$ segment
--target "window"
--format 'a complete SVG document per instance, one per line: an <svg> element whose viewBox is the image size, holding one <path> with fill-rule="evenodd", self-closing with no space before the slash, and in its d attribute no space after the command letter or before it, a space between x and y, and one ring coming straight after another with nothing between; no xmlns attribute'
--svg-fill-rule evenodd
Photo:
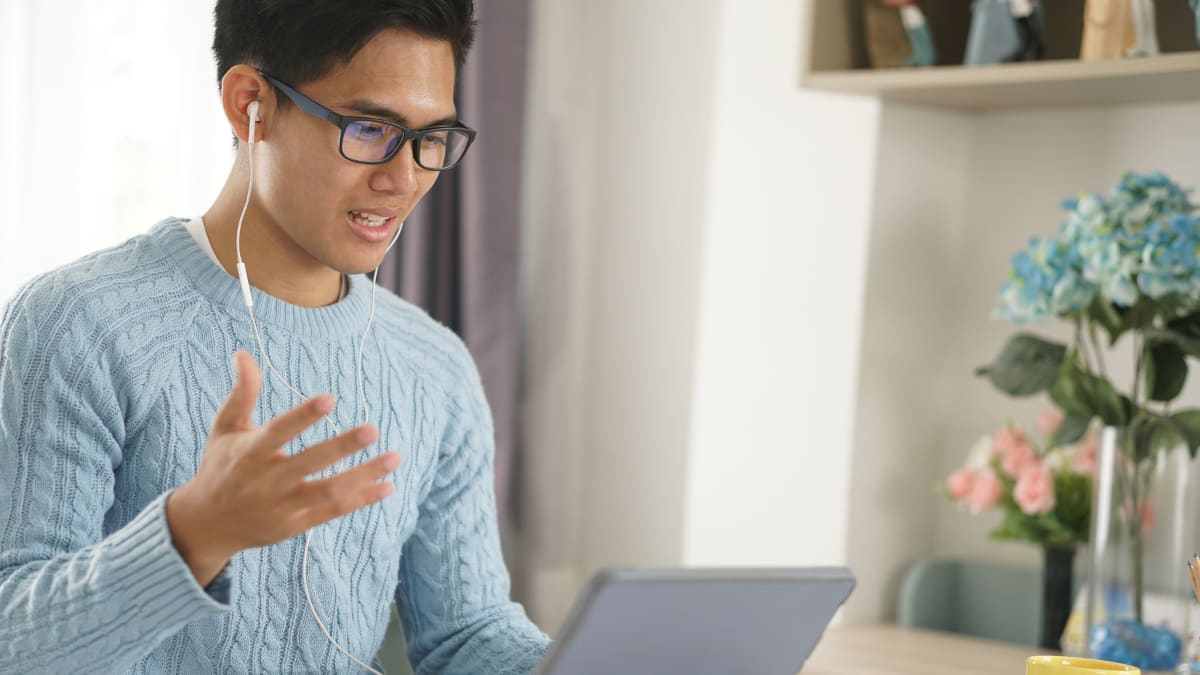
<svg viewBox="0 0 1200 675"><path fill-rule="evenodd" d="M216 196L229 170L233 155L229 127L221 110L212 55L212 3L189 0L78 0L61 4L31 0L4 0L0 5L0 215L0 304L34 275L144 231L166 216L190 217L201 214Z"/></svg>

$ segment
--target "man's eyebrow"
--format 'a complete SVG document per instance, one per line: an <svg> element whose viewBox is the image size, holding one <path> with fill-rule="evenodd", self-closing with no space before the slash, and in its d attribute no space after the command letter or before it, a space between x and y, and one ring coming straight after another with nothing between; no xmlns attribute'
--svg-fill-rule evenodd
<svg viewBox="0 0 1200 675"><path fill-rule="evenodd" d="M354 100L344 104L347 108L361 115L380 118L395 122L411 129L411 123L407 117L386 107L364 100ZM461 121L455 116L447 116L427 124L424 128L456 125Z"/></svg>

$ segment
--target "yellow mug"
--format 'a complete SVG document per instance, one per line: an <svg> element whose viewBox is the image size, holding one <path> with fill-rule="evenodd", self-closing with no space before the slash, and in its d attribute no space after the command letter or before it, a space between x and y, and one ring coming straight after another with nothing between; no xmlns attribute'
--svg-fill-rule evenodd
<svg viewBox="0 0 1200 675"><path fill-rule="evenodd" d="M1135 667L1112 662L1085 658L1058 656L1032 656L1027 658L1027 666L1026 675L1110 675L1114 673L1124 673L1136 675L1140 675L1140 670Z"/></svg>

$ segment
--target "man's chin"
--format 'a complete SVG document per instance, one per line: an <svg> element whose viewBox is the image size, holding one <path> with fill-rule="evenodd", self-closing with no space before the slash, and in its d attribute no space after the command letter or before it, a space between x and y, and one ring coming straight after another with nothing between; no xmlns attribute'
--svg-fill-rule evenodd
<svg viewBox="0 0 1200 675"><path fill-rule="evenodd" d="M339 261L335 264L326 264L331 268L343 274L350 275L371 274L383 264L383 257L379 257L367 260Z"/></svg>

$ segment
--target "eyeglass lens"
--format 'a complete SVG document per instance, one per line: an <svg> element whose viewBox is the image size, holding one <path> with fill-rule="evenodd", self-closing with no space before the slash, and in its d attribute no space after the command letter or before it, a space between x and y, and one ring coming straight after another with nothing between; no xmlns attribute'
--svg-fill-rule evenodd
<svg viewBox="0 0 1200 675"><path fill-rule="evenodd" d="M346 125L341 142L341 149L344 155L353 160L368 162L382 162L395 152L402 137L402 131L395 126L362 120L355 120ZM427 169L436 170L447 168L454 165L462 158L469 141L469 135L465 132L453 129L443 129L424 133L419 139L417 158L418 164Z"/></svg>

